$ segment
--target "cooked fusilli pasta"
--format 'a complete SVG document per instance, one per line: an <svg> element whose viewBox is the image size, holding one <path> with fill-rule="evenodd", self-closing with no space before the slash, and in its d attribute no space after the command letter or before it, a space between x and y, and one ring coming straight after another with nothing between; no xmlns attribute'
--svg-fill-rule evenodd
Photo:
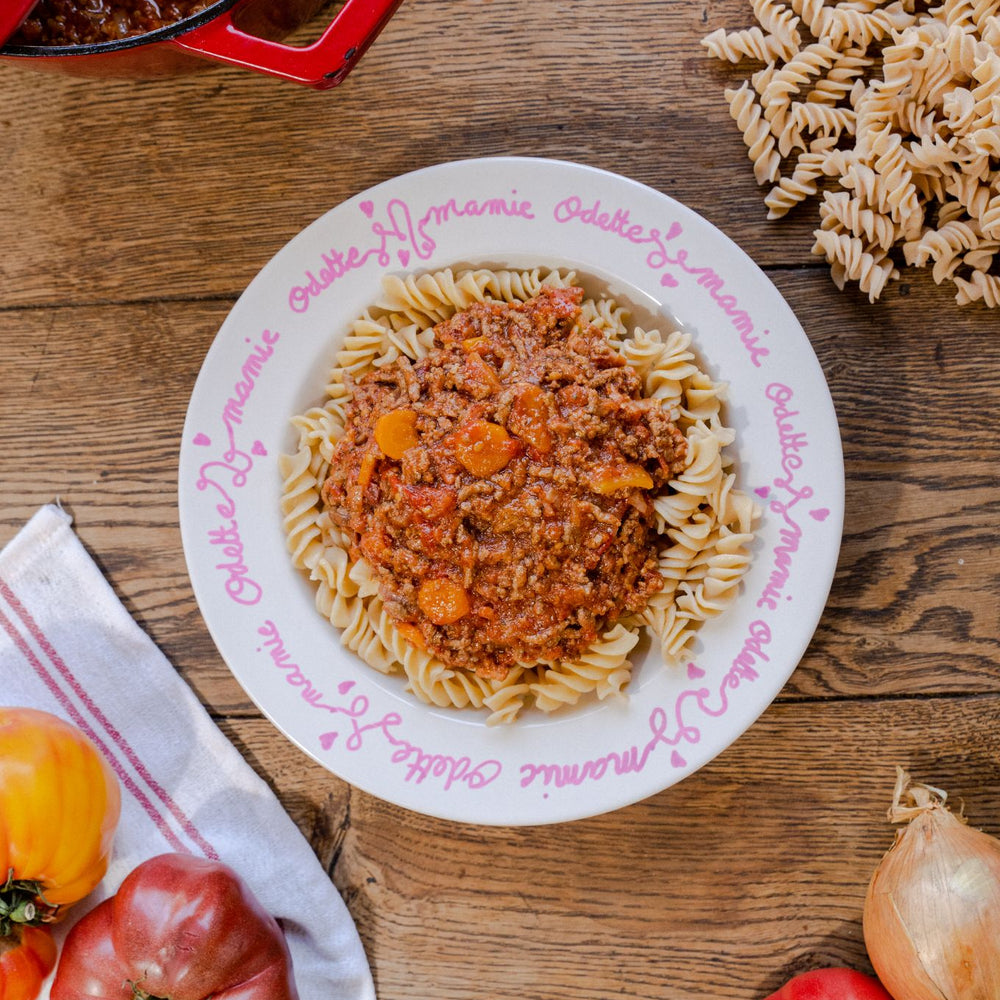
<svg viewBox="0 0 1000 1000"><path fill-rule="evenodd" d="M340 630L343 644L380 672L404 674L407 689L416 699L440 707L485 709L488 724L509 723L528 705L548 712L574 704L587 695L600 699L623 694L631 675L630 657L645 626L659 639L666 663L674 663L687 653L701 624L730 605L749 565L754 523L760 514L751 497L737 489L726 447L736 436L721 418L725 389L699 368L688 333L630 328L624 306L608 298L585 300L581 321L595 324L642 380L647 394L670 411L689 444L685 467L666 491L653 499L662 542L658 563L664 583L640 616L617 623L573 661L521 664L500 681L452 668L410 642L384 608L373 572L363 559L352 557L350 540L332 522L319 499L335 443L343 433L352 380L402 354L416 361L433 346L433 326L474 302L490 298L516 302L533 298L544 285L569 286L577 280L573 272L470 269L385 278L379 303L354 322L327 378L327 401L291 419L298 438L294 451L279 458L283 526L292 563L310 577L318 611Z"/></svg>

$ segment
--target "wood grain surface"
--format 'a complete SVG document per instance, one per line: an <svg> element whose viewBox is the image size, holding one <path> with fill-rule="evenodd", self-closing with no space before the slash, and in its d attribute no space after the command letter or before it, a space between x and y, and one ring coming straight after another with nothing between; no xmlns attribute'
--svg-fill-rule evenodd
<svg viewBox="0 0 1000 1000"><path fill-rule="evenodd" d="M407 0L354 72L338 89L322 94L229 67L152 81L82 80L0 63L0 419L0 545L41 505L59 498L115 590L307 835L357 921L382 1000L538 999L759 1000L797 971L833 963L869 969L860 930L865 883L894 834L884 817L898 763L963 800L972 823L1000 836L1000 443L1000 315L979 305L962 308L923 271L909 271L874 306L854 291L839 292L811 253L815 204L770 223L721 90L745 74L707 59L698 41L711 28L752 23L744 0L702 4L648 0ZM498 153L566 158L627 174L684 202L726 232L762 266L802 321L831 387L843 439L848 490L843 545L829 602L804 659L770 709L729 750L677 786L629 808L575 823L515 830L455 824L411 814L350 787L312 762L262 718L219 658L194 600L182 553L177 512L177 460L185 409L202 360L226 314L251 278L300 229L345 198L399 173L445 160Z"/></svg>

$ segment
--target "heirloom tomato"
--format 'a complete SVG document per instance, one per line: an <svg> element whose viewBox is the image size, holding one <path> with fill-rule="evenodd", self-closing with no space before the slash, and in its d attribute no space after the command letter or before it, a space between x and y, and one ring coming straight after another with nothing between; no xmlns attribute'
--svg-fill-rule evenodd
<svg viewBox="0 0 1000 1000"><path fill-rule="evenodd" d="M147 1000L153 998L171 1000L297 1000L290 954L281 929L235 872L223 863L181 854L166 854L144 861L125 878L117 893L82 918L71 930L65 942L51 992L51 1000Z"/></svg>
<svg viewBox="0 0 1000 1000"><path fill-rule="evenodd" d="M46 977L55 965L57 948L48 928L25 926L14 926L10 933L0 939L0 1000L35 1000Z"/></svg>
<svg viewBox="0 0 1000 1000"><path fill-rule="evenodd" d="M120 788L112 770L80 729L47 712L28 708L0 707L0 919L28 923L57 919L60 908L76 902L88 894L104 876L120 811Z"/></svg>

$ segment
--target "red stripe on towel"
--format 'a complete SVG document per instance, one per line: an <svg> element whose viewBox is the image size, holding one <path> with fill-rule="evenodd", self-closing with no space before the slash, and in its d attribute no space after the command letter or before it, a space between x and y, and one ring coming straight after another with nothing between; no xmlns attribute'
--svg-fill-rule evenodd
<svg viewBox="0 0 1000 1000"><path fill-rule="evenodd" d="M92 728L33 651L8 617L0 610L0 624L10 637L19 651L77 727L81 729L100 751L122 783L138 802L172 847L178 852L190 853L146 794L138 785L115 754ZM23 619L27 613L8 586L0 580L0 593ZM32 620L31 634L50 657L52 648ZM212 858L217 858L217 854L206 844ZM93 705L87 698L88 708Z"/></svg>

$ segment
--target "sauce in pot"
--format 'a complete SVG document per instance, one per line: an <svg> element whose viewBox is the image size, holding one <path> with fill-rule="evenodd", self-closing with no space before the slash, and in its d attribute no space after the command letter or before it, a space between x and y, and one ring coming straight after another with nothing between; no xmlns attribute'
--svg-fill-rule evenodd
<svg viewBox="0 0 1000 1000"><path fill-rule="evenodd" d="M180 21L210 6L214 0L106 0L40 0L20 29L9 40L10 44L37 46L67 46L96 44L144 34Z"/></svg>

